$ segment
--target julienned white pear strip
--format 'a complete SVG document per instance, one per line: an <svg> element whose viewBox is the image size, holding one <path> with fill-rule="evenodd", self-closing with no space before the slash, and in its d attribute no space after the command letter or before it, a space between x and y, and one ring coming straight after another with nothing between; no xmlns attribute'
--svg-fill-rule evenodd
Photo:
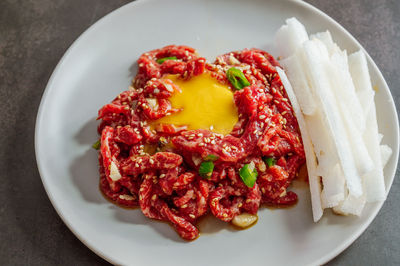
<svg viewBox="0 0 400 266"><path fill-rule="evenodd" d="M387 145L380 145L381 156L382 160L382 167L384 168L386 165L388 161L391 156L392 152L392 149Z"/></svg>
<svg viewBox="0 0 400 266"><path fill-rule="evenodd" d="M336 213L344 215L348 215L350 214L360 216L364 207L366 202L364 194L359 197L355 197L350 195L346 195L346 198L337 206L333 207L333 211Z"/></svg>
<svg viewBox="0 0 400 266"><path fill-rule="evenodd" d="M337 44L333 42L332 36L331 35L329 31L324 31L326 32L320 32L310 35L310 39L313 40L313 39L317 39L324 43L330 55L335 52L341 51Z"/></svg>
<svg viewBox="0 0 400 266"><path fill-rule="evenodd" d="M288 76L290 77L290 81L297 100L304 116L305 123L308 128L317 128L319 131L313 130L309 131L309 137L311 138L315 153L318 160L317 175L322 176L322 180L324 185L324 189L321 194L322 208L335 206L344 199L345 191L344 182L345 182L341 168L336 171L331 171L339 162L337 155L334 148L334 144L330 135L326 129L327 127L323 120L322 115L320 110L316 108L316 101L311 91L308 79L304 71L304 57L302 49L298 49L296 53L285 59L279 63L284 66Z"/></svg>
<svg viewBox="0 0 400 266"><path fill-rule="evenodd" d="M332 171L336 165L340 165L336 150L335 149L335 145L328 131L328 127L319 108L314 114L310 116L304 115L304 117L310 138L312 142L318 161L317 171L317 175L322 177L323 185L323 190L321 194L322 206L324 208L337 204L337 202L344 199L345 194L344 177L342 171Z"/></svg>
<svg viewBox="0 0 400 266"><path fill-rule="evenodd" d="M317 40L303 42L303 47L305 54L305 62L308 69L307 73L310 77L312 85L313 92L317 97L317 102L321 109L325 120L326 119L329 132L334 142L338 157L346 180L346 184L350 195L357 197L362 196L362 188L361 179L356 168L352 152L350 148L350 143L336 102L326 70L326 63L329 59L328 51L321 41Z"/></svg>
<svg viewBox="0 0 400 266"><path fill-rule="evenodd" d="M364 54L361 50L348 56L348 63L349 69L357 95L364 112L365 117L368 114L369 110L374 104L374 97L375 93L372 86L369 74L367 62Z"/></svg>
<svg viewBox="0 0 400 266"><path fill-rule="evenodd" d="M386 199L386 193L384 180L383 169L380 146L380 140L376 115L376 110L374 101L364 97L363 102L366 106L363 106L364 110L367 110L366 115L366 129L364 133L364 142L366 143L368 151L376 167L370 172L363 176L364 186L366 194L366 198L367 202L372 202ZM373 98L374 94L371 83L366 60L364 53L359 51L349 56L349 67L356 89L356 91L361 93L361 95L368 95ZM362 85L365 87L358 87Z"/></svg>
<svg viewBox="0 0 400 266"><path fill-rule="evenodd" d="M362 137L365 127L365 116L354 87L352 79L349 72L349 68L347 62L347 53L339 50L334 52L330 55L330 60L328 63L328 70L331 75L330 76L332 91L336 98L342 120L343 120L350 143L353 156L359 175L361 176L373 170L374 164L368 153L367 149Z"/></svg>
<svg viewBox="0 0 400 266"><path fill-rule="evenodd" d="M304 41L308 40L308 35L304 26L295 18L290 18L286 20L286 25L283 25L277 32L275 36L275 40L276 46L279 51L281 58L286 58L293 54L297 49Z"/></svg>
<svg viewBox="0 0 400 266"><path fill-rule="evenodd" d="M321 202L323 208L331 208L338 205L342 201L343 201L347 192L345 188L345 181L342 170L340 164L336 164L334 167L329 169L329 171L325 171L325 173L322 178L323 178L323 185L324 187L321 194Z"/></svg>
<svg viewBox="0 0 400 266"><path fill-rule="evenodd" d="M321 218L323 214L323 210L321 206L321 199L320 195L321 191L320 177L316 173L317 163L312 143L311 143L303 115L296 97L291 85L284 71L278 67L277 70L288 96L297 119L302 137L305 153L307 158L306 163L308 172L310 189L311 193L312 209L314 222L316 222Z"/></svg>
<svg viewBox="0 0 400 266"><path fill-rule="evenodd" d="M337 91L340 96L340 100L344 105L349 112L349 116L360 132L363 133L365 129L365 116L362 110L362 107L358 99L349 70L347 59L347 51L342 51L336 43L334 43L329 31L326 31L309 36L311 40L319 40L325 47L328 52L329 56L329 63L334 67L330 72L332 73L333 81L334 90L332 91Z"/></svg>
<svg viewBox="0 0 400 266"><path fill-rule="evenodd" d="M315 100L313 98L309 84L306 76L303 70L303 67L299 59L299 54L302 52L299 49L296 53L285 59L280 61L280 63L291 78L291 83L293 84L293 88L296 88L296 96L300 107L302 111L305 115L311 115L315 112L316 108Z"/></svg>

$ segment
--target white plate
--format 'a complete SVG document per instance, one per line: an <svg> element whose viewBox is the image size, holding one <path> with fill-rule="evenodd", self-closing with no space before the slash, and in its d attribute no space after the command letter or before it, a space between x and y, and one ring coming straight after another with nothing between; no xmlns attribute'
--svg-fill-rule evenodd
<svg viewBox="0 0 400 266"><path fill-rule="evenodd" d="M366 229L383 204L368 204L360 218L335 216L327 213L318 224L312 222L311 208L307 188L298 188L300 200L294 208L277 210L260 209L258 223L248 230L236 231L221 222L211 220L202 226L202 235L194 242L183 242L169 225L149 220L138 210L128 210L120 208L106 201L99 192L97 153L90 146L97 138L95 117L99 108L127 88L137 69L136 62L141 53L170 44L185 44L195 48L209 59L226 52L247 47L256 47L268 50L273 35L286 18L294 16L306 25L309 33L329 29L340 46L352 53L360 48L360 44L337 23L317 9L301 1L241 1L208 1L202 0L190 1L178 0L162 1L149 0L131 3L109 14L87 30L68 50L56 68L48 84L42 100L37 118L35 141L37 163L45 188L52 203L60 216L75 235L98 255L115 264L158 265L210 265L248 265L252 263L276 265L300 265L325 263L346 248ZM376 98L380 130L385 136L383 142L393 148L393 155L385 170L386 187L389 191L395 172L398 154L398 122L393 100L385 81L373 61L368 57L373 84L379 88Z"/></svg>

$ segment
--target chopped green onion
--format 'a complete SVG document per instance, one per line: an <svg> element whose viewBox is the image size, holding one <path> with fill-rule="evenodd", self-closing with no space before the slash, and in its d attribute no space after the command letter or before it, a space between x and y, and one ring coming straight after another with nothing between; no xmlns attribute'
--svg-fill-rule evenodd
<svg viewBox="0 0 400 266"><path fill-rule="evenodd" d="M271 157L265 157L263 158L264 162L269 166L267 167L271 167L275 165L276 163L276 162L275 158Z"/></svg>
<svg viewBox="0 0 400 266"><path fill-rule="evenodd" d="M214 167L214 163L210 161L205 161L200 164L199 171L200 176L204 177L208 179L211 177Z"/></svg>
<svg viewBox="0 0 400 266"><path fill-rule="evenodd" d="M242 89L245 87L250 86L250 84L246 77L244 75L242 71L234 67L228 69L226 73L228 79L234 88L238 90Z"/></svg>
<svg viewBox="0 0 400 266"><path fill-rule="evenodd" d="M240 169L239 174L241 178L245 185L251 188L253 187L256 181L258 174L258 173L255 167L254 162L249 163L251 164L246 164Z"/></svg>
<svg viewBox="0 0 400 266"><path fill-rule="evenodd" d="M96 149L96 150L100 149L101 145L101 144L100 140L96 141L92 146L92 148Z"/></svg>
<svg viewBox="0 0 400 266"><path fill-rule="evenodd" d="M164 63L166 60L177 60L177 57L173 56L171 57L167 57L161 58L156 60L157 63L160 64Z"/></svg>
<svg viewBox="0 0 400 266"><path fill-rule="evenodd" d="M204 160L207 161L215 161L219 159L219 157L213 154L210 154L206 156Z"/></svg>

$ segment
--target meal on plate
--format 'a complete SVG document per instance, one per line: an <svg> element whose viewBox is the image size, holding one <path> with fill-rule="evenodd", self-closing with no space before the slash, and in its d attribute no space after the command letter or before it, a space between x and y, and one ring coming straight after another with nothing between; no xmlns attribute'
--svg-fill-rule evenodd
<svg viewBox="0 0 400 266"><path fill-rule="evenodd" d="M366 201L383 200L386 196L382 169L391 152L389 147L381 145L377 126L373 91L364 54L360 51L349 56L333 42L329 32L321 33L308 37L304 27L295 19L289 19L275 36L281 62L261 49L246 49L221 55L212 63L203 58L192 47L171 45L144 53L138 60L138 72L129 88L99 110L98 117L101 121L97 129L102 138L93 147L99 148L100 186L102 193L113 202L126 207L139 207L146 217L171 223L183 239L192 240L200 236L196 224L199 218L209 213L221 220L245 228L255 223L260 205L291 206L297 202L297 196L289 187L298 174L300 166L307 162L314 220L318 222L325 208L333 208L336 213L359 215Z"/></svg>

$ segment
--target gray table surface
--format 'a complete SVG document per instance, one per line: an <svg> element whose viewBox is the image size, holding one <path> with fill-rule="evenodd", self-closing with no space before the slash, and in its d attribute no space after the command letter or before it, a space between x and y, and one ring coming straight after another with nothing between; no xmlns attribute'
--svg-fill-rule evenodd
<svg viewBox="0 0 400 266"><path fill-rule="evenodd" d="M53 70L65 51L80 34L104 15L128 2L127 0L36 0L30 1L0 0L0 157L0 265L106 265L107 263L92 252L75 237L63 223L54 210L43 188L37 168L34 153L34 132L35 120L41 97L47 82ZM360 41L378 65L387 81L399 112L400 88L399 72L400 66L400 0L353 0L309 0L309 2L325 12L341 24ZM400 265L400 216L399 211L400 191L399 168L387 200L378 215L369 227L348 249L331 261L327 265Z"/></svg>

